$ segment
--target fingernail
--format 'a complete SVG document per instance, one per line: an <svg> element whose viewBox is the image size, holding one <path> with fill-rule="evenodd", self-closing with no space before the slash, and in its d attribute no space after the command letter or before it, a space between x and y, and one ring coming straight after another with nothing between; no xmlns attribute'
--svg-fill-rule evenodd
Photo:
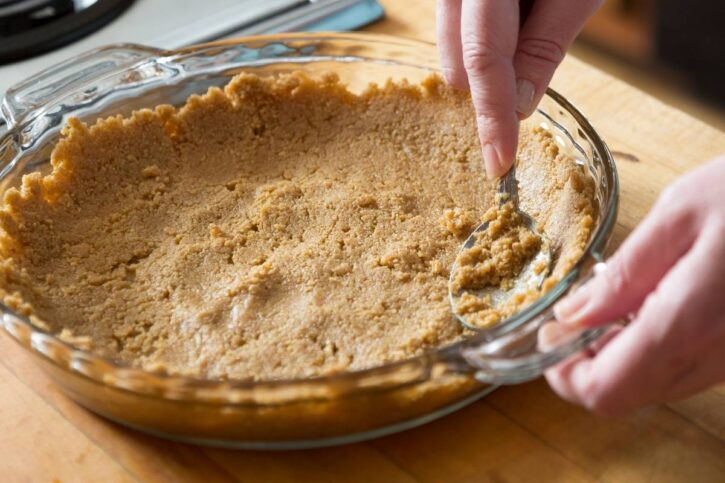
<svg viewBox="0 0 725 483"><path fill-rule="evenodd" d="M549 322L541 326L537 334L537 347L542 351L548 351L556 347L561 339L563 334L566 334L566 327L556 322Z"/></svg>
<svg viewBox="0 0 725 483"><path fill-rule="evenodd" d="M535 110L534 100L535 94L535 86L531 81L524 79L517 79L517 102L516 111L527 117L529 115Z"/></svg>
<svg viewBox="0 0 725 483"><path fill-rule="evenodd" d="M487 177L492 180L500 176L502 169L500 159L496 150L491 144L485 144L483 148L483 154Z"/></svg>
<svg viewBox="0 0 725 483"><path fill-rule="evenodd" d="M587 305L589 301L590 297L588 286L586 285L578 289L554 306L554 313L557 319L561 322L568 324L576 325L581 320L587 309Z"/></svg>

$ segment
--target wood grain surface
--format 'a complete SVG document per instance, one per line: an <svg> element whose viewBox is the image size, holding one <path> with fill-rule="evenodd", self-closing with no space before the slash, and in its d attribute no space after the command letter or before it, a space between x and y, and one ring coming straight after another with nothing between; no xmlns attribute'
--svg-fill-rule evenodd
<svg viewBox="0 0 725 483"><path fill-rule="evenodd" d="M372 482L502 481L725 482L725 387L718 387L678 403L644 409L625 419L601 419L566 403L552 393L543 380L500 389L488 397L452 415L411 431L371 441L328 449L282 452L260 452L211 449L169 442L127 430L91 414L66 398L4 333L0 337L0 482L117 482L135 481L168 482L202 481L206 482L249 481ZM616 154L622 182L621 208L614 241L615 247L643 218L663 187L675 178L725 150L724 134L569 56L557 74L552 84L586 114ZM366 30L435 41L434 1L383 1L387 18Z"/></svg>

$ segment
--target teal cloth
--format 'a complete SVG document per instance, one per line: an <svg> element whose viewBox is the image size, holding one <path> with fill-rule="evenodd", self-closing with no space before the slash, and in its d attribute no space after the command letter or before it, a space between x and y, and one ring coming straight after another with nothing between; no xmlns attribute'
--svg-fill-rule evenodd
<svg viewBox="0 0 725 483"><path fill-rule="evenodd" d="M345 31L358 29L379 19L384 15L384 11L381 5L375 0L362 0L343 10L305 27L301 30L310 32L323 31Z"/></svg>

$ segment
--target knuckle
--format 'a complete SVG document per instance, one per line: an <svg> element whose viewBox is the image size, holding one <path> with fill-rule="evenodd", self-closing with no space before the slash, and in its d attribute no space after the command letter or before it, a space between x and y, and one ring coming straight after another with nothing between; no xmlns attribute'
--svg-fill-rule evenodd
<svg viewBox="0 0 725 483"><path fill-rule="evenodd" d="M622 294L630 288L630 284L631 278L629 272L628 264L624 262L622 263L614 263L608 268L610 269L603 271L605 288L609 293L618 294Z"/></svg>
<svg viewBox="0 0 725 483"><path fill-rule="evenodd" d="M679 194L679 190L677 184L671 184L665 187L658 198L657 203L659 206L667 208L672 206L676 204L680 197Z"/></svg>
<svg viewBox="0 0 725 483"><path fill-rule="evenodd" d="M446 82L450 85L454 85L454 86L462 84L461 74L458 69L452 66L442 65L441 70L443 76Z"/></svg>
<svg viewBox="0 0 725 483"><path fill-rule="evenodd" d="M517 55L522 56L539 61L547 65L557 66L564 59L565 53L565 49L559 42L549 39L528 37L520 40L517 49Z"/></svg>
<svg viewBox="0 0 725 483"><path fill-rule="evenodd" d="M464 42L462 46L463 58L464 66L469 73L474 75L488 72L493 67L497 65L503 61L504 57L495 53L484 44L477 42Z"/></svg>
<svg viewBox="0 0 725 483"><path fill-rule="evenodd" d="M450 66L442 65L441 68L442 73L444 77L449 83L451 79L452 79L455 74L455 70L454 68Z"/></svg>
<svg viewBox="0 0 725 483"><path fill-rule="evenodd" d="M593 398L585 403L585 407L591 412L598 416L605 417L615 417L621 414L620 409L606 398Z"/></svg>
<svg viewBox="0 0 725 483"><path fill-rule="evenodd" d="M484 93L479 90L475 92L479 95L479 99L476 105L476 119L479 126L485 131L489 131L492 133L500 133L506 129L506 125L500 121L502 112L506 112L508 105L503 99L492 96L483 96Z"/></svg>
<svg viewBox="0 0 725 483"><path fill-rule="evenodd" d="M703 210L699 209L700 204L700 200L696 199L693 200L692 193L685 190L681 187L680 183L675 183L668 186L663 190L658 198L652 211L655 216L659 216L661 229L664 235L673 240L678 240L683 238L683 234L691 233L702 221Z"/></svg>
<svg viewBox="0 0 725 483"><path fill-rule="evenodd" d="M621 414L621 409L614 398L610 397L603 387L594 380L587 385L582 392L581 401L583 406L589 411L599 416L608 417L613 417Z"/></svg>

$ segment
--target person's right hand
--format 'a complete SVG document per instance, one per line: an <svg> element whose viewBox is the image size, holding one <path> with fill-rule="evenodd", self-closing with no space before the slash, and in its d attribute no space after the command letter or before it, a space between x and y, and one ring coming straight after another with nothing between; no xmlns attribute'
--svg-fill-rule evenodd
<svg viewBox="0 0 725 483"><path fill-rule="evenodd" d="M538 0L521 2L530 12L520 29L519 1L515 0L438 0L437 21L437 34L443 74L448 83L463 89L470 88L477 117L478 131L487 173L490 178L496 178L506 173L514 162L517 148L518 122L533 113L566 51L586 21L597 9L604 0Z"/></svg>

